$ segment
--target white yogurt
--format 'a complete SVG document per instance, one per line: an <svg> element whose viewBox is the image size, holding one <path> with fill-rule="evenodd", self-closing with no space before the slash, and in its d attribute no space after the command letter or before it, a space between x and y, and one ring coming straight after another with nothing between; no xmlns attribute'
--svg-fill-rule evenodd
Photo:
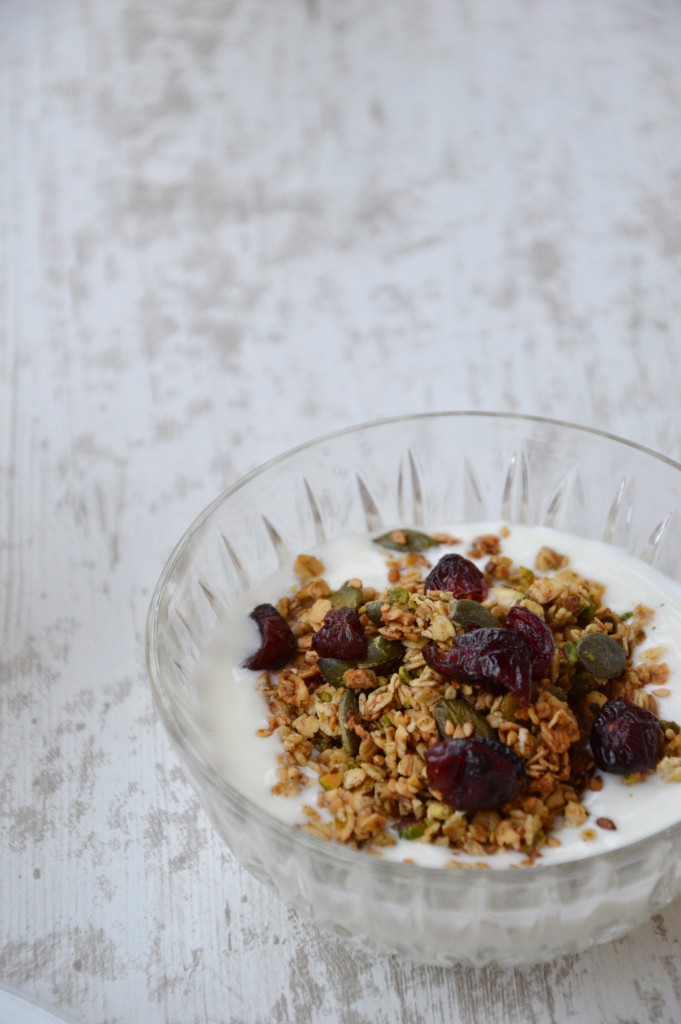
<svg viewBox="0 0 681 1024"><path fill-rule="evenodd" d="M299 585L291 568L280 570L241 597L232 609L217 643L206 659L200 681L206 712L206 727L212 740L215 768L249 799L280 820L293 825L305 822L302 807L306 804L316 807L317 775L311 772L313 784L294 798L272 794L281 746L277 736L257 737L256 731L267 724L268 712L264 698L254 685L258 674L242 667L243 661L259 647L261 635L249 615L255 604L273 602ZM660 718L681 721L681 586L632 556L610 546L545 527L514 526L502 544L502 553L519 565L533 566L537 551L544 545L570 557L569 569L607 586L603 601L621 615L641 603L655 611L644 642L635 651L636 664L648 647L663 648L662 658L670 667L669 696L657 699ZM555 834L562 845L542 848L541 864L551 864L587 857L645 838L681 820L681 783L665 783L653 772L643 783L629 786L619 777L605 774L602 792L588 792L581 797L589 816L582 827L564 827ZM384 551L364 535L351 535L307 551L323 561L324 577L333 589L352 577L360 577L365 585L382 590L388 585ZM442 866L451 860L486 860L491 867L506 867L523 859L521 855L503 852L482 858L416 841L398 840L395 845L381 852L386 860L410 859L425 866ZM425 553L433 565L447 550L465 553L474 537L487 533L498 533L503 524L494 521L447 526L441 530L462 540L456 547L431 548ZM599 817L611 818L616 824L615 832L594 827ZM582 836L587 827L596 837L588 842ZM487 558L476 561L481 568Z"/></svg>

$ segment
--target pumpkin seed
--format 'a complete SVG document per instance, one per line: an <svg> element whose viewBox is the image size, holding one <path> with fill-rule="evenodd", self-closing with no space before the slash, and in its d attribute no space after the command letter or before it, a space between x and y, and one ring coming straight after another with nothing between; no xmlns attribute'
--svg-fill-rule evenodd
<svg viewBox="0 0 681 1024"><path fill-rule="evenodd" d="M407 529L395 529L373 539L375 543L387 549L402 552L420 552L432 546L437 546L438 542L432 537L419 531Z"/></svg>
<svg viewBox="0 0 681 1024"><path fill-rule="evenodd" d="M359 665L364 668L371 668L378 672L383 667L388 665L393 662L402 658L404 654L404 645L399 641L389 640L380 634L369 640L367 647L367 653L366 657Z"/></svg>
<svg viewBox="0 0 681 1024"><path fill-rule="evenodd" d="M452 621L464 626L489 627L499 627L499 622L492 612L476 601L468 599L458 599L453 602L449 617Z"/></svg>
<svg viewBox="0 0 681 1024"><path fill-rule="evenodd" d="M484 738L495 738L494 731L485 719L466 702L458 699L442 699L434 706L433 713L441 739L449 739L450 735L446 732L446 723L451 722L454 726L463 725L468 722L473 723L475 735Z"/></svg>
<svg viewBox="0 0 681 1024"><path fill-rule="evenodd" d="M545 692L550 694L564 702L568 701L567 694L558 685L550 684L542 688L541 692Z"/></svg>
<svg viewBox="0 0 681 1024"><path fill-rule="evenodd" d="M328 598L333 608L350 607L348 608L358 609L361 603L362 597L362 590L354 586L350 586L349 582L345 582L339 589L331 593Z"/></svg>
<svg viewBox="0 0 681 1024"><path fill-rule="evenodd" d="M581 638L577 646L578 657L583 667L594 676L607 679L613 678L621 674L626 666L626 654L623 648L614 638L602 633L588 633Z"/></svg>
<svg viewBox="0 0 681 1024"><path fill-rule="evenodd" d="M319 658L317 664L323 677L326 682L334 686L342 685L343 677L345 673L352 665L348 662L340 659L330 658Z"/></svg>
<svg viewBox="0 0 681 1024"><path fill-rule="evenodd" d="M381 610L386 601L383 599L378 599L367 603L364 608L364 611L372 623L380 626L383 625Z"/></svg>
<svg viewBox="0 0 681 1024"><path fill-rule="evenodd" d="M355 732L350 729L348 724L350 716L359 712L359 706L357 693L345 687L339 701L339 722L341 731L342 747L350 756L354 756L358 753L360 745L360 738Z"/></svg>

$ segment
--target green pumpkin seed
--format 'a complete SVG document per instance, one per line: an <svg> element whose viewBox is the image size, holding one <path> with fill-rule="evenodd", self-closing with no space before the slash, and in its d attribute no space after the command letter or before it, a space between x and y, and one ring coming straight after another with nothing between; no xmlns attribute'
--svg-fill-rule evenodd
<svg viewBox="0 0 681 1024"><path fill-rule="evenodd" d="M334 686L338 686L342 685L343 676L348 669L352 667L350 663L341 659L327 658L319 658L317 664L323 677L326 682Z"/></svg>
<svg viewBox="0 0 681 1024"><path fill-rule="evenodd" d="M441 739L447 739L451 737L446 730L446 723L450 722L455 726L462 725L468 722L473 723L475 735L484 738L495 738L494 731L485 719L466 702L458 699L442 699L434 706L433 713Z"/></svg>
<svg viewBox="0 0 681 1024"><path fill-rule="evenodd" d="M358 587L351 586L346 581L339 589L331 593L328 598L333 608L349 607L356 610L360 607L362 599L362 591Z"/></svg>
<svg viewBox="0 0 681 1024"><path fill-rule="evenodd" d="M541 692L545 692L550 694L562 701L567 702L567 694L558 685L550 684L542 688Z"/></svg>
<svg viewBox="0 0 681 1024"><path fill-rule="evenodd" d="M402 658L404 654L404 645L399 641L389 640L380 634L369 640L367 647L367 653L366 658L359 664L363 668L371 668L378 672L380 668Z"/></svg>
<svg viewBox="0 0 681 1024"><path fill-rule="evenodd" d="M375 543L387 549L402 552L420 552L433 546L437 546L438 542L430 536L419 531L407 529L400 529L390 531L374 539Z"/></svg>
<svg viewBox="0 0 681 1024"><path fill-rule="evenodd" d="M383 599L378 599L367 603L364 608L364 611L372 623L381 626L383 622L381 614L381 610L386 601Z"/></svg>
<svg viewBox="0 0 681 1024"><path fill-rule="evenodd" d="M449 616L452 621L458 623L463 626L473 625L477 627L499 627L499 622L492 612L476 601L468 599L459 599L454 601Z"/></svg>
<svg viewBox="0 0 681 1024"><path fill-rule="evenodd" d="M359 710L359 706L357 693L353 690L346 688L341 695L339 702L339 722L341 731L342 747L351 757L358 753L360 745L360 737L353 731L349 727L348 722L351 715L357 714Z"/></svg>
<svg viewBox="0 0 681 1024"><path fill-rule="evenodd" d="M626 654L623 648L614 638L602 633L589 633L582 637L577 646L578 657L583 667L594 676L607 679L613 678L621 674L626 666Z"/></svg>

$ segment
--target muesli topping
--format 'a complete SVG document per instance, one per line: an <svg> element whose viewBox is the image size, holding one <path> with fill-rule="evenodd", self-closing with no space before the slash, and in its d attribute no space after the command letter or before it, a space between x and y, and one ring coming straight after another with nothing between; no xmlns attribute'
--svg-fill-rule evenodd
<svg viewBox="0 0 681 1024"><path fill-rule="evenodd" d="M353 577L334 592L323 578L324 566L315 556L299 555L294 566L302 585L267 610L255 609L264 644L245 666L268 669L260 678L270 715L265 735L277 732L282 744L276 794L291 795L315 784L317 807L307 806L305 828L323 838L375 852L400 838L440 846L476 857L505 850L519 851L532 864L544 846L560 845L560 828L584 826L587 816L582 794L603 789L602 771L623 775L627 783L642 781L651 770L669 781L681 781L681 735L677 723L659 721L655 696L643 687L667 682L668 668L650 648L636 667L632 660L654 613L641 605L621 616L604 604L604 586L569 570L567 557L549 548L540 548L532 569L516 565L501 552L508 529L474 539L469 554L487 560L483 572L462 554L445 554L433 569L421 552L436 543L460 543L453 537L398 528L375 539L391 553L386 561L389 586L380 593ZM285 661L263 662L267 628L272 628L289 654ZM615 830L616 822L599 817L599 828Z"/></svg>

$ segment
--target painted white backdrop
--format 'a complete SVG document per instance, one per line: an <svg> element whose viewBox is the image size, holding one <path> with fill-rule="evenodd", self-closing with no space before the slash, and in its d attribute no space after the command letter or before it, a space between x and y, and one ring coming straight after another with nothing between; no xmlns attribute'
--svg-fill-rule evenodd
<svg viewBox="0 0 681 1024"><path fill-rule="evenodd" d="M180 770L152 707L143 662L143 626L150 592L176 538L213 495L255 465L298 442L337 427L399 412L466 408L540 413L600 426L681 458L681 284L681 7L672 1L406 0L363 2L233 0L3 0L0 17L0 981L17 986L85 1024L309 1024L614 1021L681 1021L681 909L678 904L626 939L583 956L524 971L434 969L367 955L318 933L245 874L215 837Z"/></svg>

